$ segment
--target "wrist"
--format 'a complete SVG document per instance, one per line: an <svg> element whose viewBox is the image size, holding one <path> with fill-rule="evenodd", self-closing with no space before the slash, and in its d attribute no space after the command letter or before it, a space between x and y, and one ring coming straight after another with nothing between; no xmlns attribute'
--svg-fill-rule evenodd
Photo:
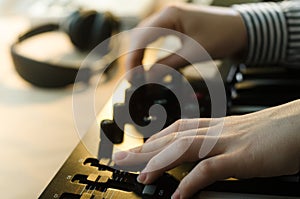
<svg viewBox="0 0 300 199"><path fill-rule="evenodd" d="M299 121L300 117L300 101L299 99L279 106L279 109L272 114L277 120L279 124L281 120L281 125L287 126L286 127L286 132L282 132L285 133L287 137L290 137L288 145L289 145L290 149L290 153L294 153L296 158L295 161L297 161L298 165L298 172L300 169L300 125Z"/></svg>
<svg viewBox="0 0 300 199"><path fill-rule="evenodd" d="M214 46L214 50L212 52L212 57L217 59L222 58L231 58L240 59L244 55L248 45L248 40L247 29L242 17L239 12L231 8L213 7L210 9L211 14L209 20L213 24L214 22L217 29L214 30L219 34L215 34L216 38L212 36L212 39L216 42L212 42ZM211 26L209 23L207 26Z"/></svg>
<svg viewBox="0 0 300 199"><path fill-rule="evenodd" d="M233 35L233 41L231 42L235 43L236 46L231 57L231 58L240 62L240 61L244 60L247 54L248 44L248 36L246 26L240 13L234 10L233 9L234 14L233 16L234 18L233 23L233 27L236 27L232 30L235 31Z"/></svg>

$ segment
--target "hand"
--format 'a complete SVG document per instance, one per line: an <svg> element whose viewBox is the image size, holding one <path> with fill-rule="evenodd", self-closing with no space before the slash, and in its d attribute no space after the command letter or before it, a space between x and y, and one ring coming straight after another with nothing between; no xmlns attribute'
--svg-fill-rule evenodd
<svg viewBox="0 0 300 199"><path fill-rule="evenodd" d="M126 66L128 70L134 67L142 65L142 62L145 48L152 42L165 35L165 31L151 31L148 29L142 30L139 28L156 27L174 30L184 34L202 45L212 58L215 59L233 56L243 51L247 45L247 37L246 28L241 17L238 12L230 8L226 8L207 6L198 6L187 4L178 4L169 6L138 24L139 31L133 31L132 39L130 49L136 50L126 56ZM202 61L199 51L191 49L191 46L187 40L181 37L181 47L177 52L157 61L157 63L172 67L176 69L180 68L188 64L184 58L193 56L195 61ZM150 78L158 78L164 76L164 72L160 70L159 66L155 67L155 64L149 72L150 74Z"/></svg>
<svg viewBox="0 0 300 199"><path fill-rule="evenodd" d="M186 177L184 177L172 198L187 198L193 195L197 191L218 180L230 177L239 178L266 177L293 174L298 173L300 166L300 99L287 104L257 112L240 116L232 116L219 119L191 119L179 120L160 132L154 135L142 146L126 151L116 153L113 158L117 165L131 165L143 162L148 162L146 166L137 179L141 182L147 184L152 182L164 172L177 166L185 162L199 162ZM199 153L201 146L205 140L215 142L214 147L203 157ZM208 130L213 131L221 127L223 128L222 132L219 136L207 135Z"/></svg>

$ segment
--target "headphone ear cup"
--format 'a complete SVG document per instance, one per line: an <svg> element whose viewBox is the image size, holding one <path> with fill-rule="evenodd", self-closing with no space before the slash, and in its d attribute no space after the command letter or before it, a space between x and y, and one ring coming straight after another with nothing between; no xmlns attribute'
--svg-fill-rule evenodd
<svg viewBox="0 0 300 199"><path fill-rule="evenodd" d="M83 11L78 11L73 14L72 14L68 20L70 20L69 25L67 32L69 36L71 41L79 50L84 51L90 50L91 30L93 26L94 20L97 13L94 11L87 11L81 12Z"/></svg>
<svg viewBox="0 0 300 199"><path fill-rule="evenodd" d="M112 14L108 13L98 13L95 11L78 11L70 16L69 20L69 26L67 32L72 42L79 50L84 51L92 50L94 48L100 43L111 36L116 29L118 23L116 19L113 19Z"/></svg>
<svg viewBox="0 0 300 199"><path fill-rule="evenodd" d="M119 30L119 22L117 18L113 16L110 12L106 12L104 13L98 13L96 17L95 18L93 31L90 33L92 34L91 37L93 39L90 44L93 48L97 46L100 43L104 41L110 37L116 32ZM97 49L101 51L101 53L106 53L109 48L109 42L106 42L105 45L106 45L105 48L101 49Z"/></svg>

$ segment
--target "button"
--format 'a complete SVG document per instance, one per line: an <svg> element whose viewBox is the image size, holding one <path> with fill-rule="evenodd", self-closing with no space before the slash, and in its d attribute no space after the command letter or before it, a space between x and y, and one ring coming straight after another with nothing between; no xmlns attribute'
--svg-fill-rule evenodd
<svg viewBox="0 0 300 199"><path fill-rule="evenodd" d="M101 176L106 176L110 178L112 178L113 174L111 171L100 171L97 173Z"/></svg>
<svg viewBox="0 0 300 199"><path fill-rule="evenodd" d="M87 193L83 193L81 197L79 198L82 199L89 199L93 196L91 194Z"/></svg>
<svg viewBox="0 0 300 199"><path fill-rule="evenodd" d="M87 180L92 181L96 181L96 180L98 177L98 175L96 174L90 174L87 179Z"/></svg>
<svg viewBox="0 0 300 199"><path fill-rule="evenodd" d="M158 195L162 197L164 194L164 190L159 190L159 191Z"/></svg>
<svg viewBox="0 0 300 199"><path fill-rule="evenodd" d="M156 190L156 186L154 185L146 185L143 190L142 193L142 194L149 195L154 195L154 194Z"/></svg>
<svg viewBox="0 0 300 199"><path fill-rule="evenodd" d="M107 176L101 176L99 180L97 181L100 183L106 183L109 179L109 177Z"/></svg>

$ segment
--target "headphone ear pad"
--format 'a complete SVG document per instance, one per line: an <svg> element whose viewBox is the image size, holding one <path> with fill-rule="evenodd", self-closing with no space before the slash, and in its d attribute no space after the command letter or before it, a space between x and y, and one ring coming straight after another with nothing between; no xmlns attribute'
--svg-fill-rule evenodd
<svg viewBox="0 0 300 199"><path fill-rule="evenodd" d="M111 36L113 32L117 22L111 19L111 14L105 13L98 13L95 11L78 11L71 15L69 25L68 31L67 31L72 42L79 50L84 51L92 50L94 48L100 43Z"/></svg>
<svg viewBox="0 0 300 199"><path fill-rule="evenodd" d="M101 15L103 19L101 20L100 17L100 16L97 18L95 25L97 24L97 28L98 30L93 33L96 33L96 40L98 43L103 41L109 38L114 32L118 31L119 27L119 22L117 18L109 12L104 12L106 13L102 13ZM100 19L101 21L101 23L100 24ZM100 29L100 30L98 29L99 27ZM99 19L99 22L97 22L98 21Z"/></svg>
<svg viewBox="0 0 300 199"><path fill-rule="evenodd" d="M90 44L92 39L91 36L92 31L94 23L95 17L98 14L94 11L86 11L84 12L78 11L71 15L70 20L68 31L68 34L72 43L80 50L83 51L91 50Z"/></svg>

